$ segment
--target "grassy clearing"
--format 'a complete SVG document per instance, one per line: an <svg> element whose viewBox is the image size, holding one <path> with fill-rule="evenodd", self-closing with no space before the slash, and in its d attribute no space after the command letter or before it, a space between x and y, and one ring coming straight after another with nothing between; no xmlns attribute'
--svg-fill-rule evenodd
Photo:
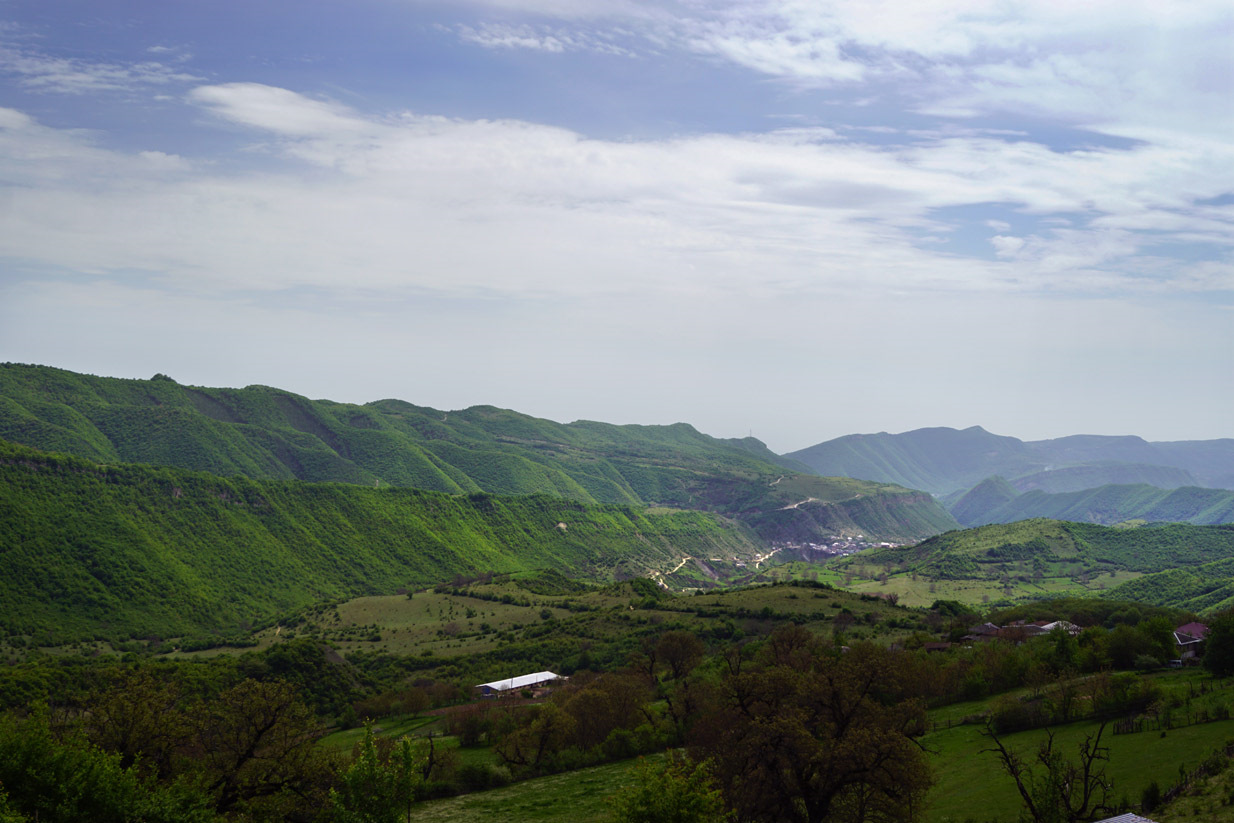
<svg viewBox="0 0 1234 823"><path fill-rule="evenodd" d="M927 734L922 743L931 749L930 760L937 781L929 796L930 805L925 818L928 823L960 823L964 821L1016 821L1020 804L1013 781L1003 772L979 726L968 725ZM1125 795L1131 802L1138 802L1142 790L1154 779L1163 787L1178 781L1180 768L1193 769L1216 748L1234 735L1234 719L1171 730L1163 735L1153 732L1113 736L1108 727L1101 741L1111 749L1107 772L1113 782L1115 798ZM1066 753L1074 753L1079 742L1099 729L1096 722L1082 722L1054 728L1056 746ZM1030 754L1046 737L1043 729L1004 736L1003 741L1011 749Z"/></svg>
<svg viewBox="0 0 1234 823"><path fill-rule="evenodd" d="M374 735L396 739L413 734L437 721L439 717L423 715L399 715L386 718L374 724ZM354 728L337 731L325 736L319 741L319 745L329 750L350 754L355 745L363 739L365 731L363 725Z"/></svg>
<svg viewBox="0 0 1234 823"><path fill-rule="evenodd" d="M361 597L306 609L288 623L259 633L257 650L292 636L314 635L343 653L378 652L450 662L478 682L523 673L526 664L567 674L585 647L594 665L619 665L644 635L655 634L670 626L691 630L703 637L727 638L767 633L777 622L792 618L818 633L831 633L838 614L850 615L847 638L889 643L925 627L922 616L879 599L837 590L799 585L762 585L675 597L652 588L653 598L629 585L547 594L534 583L514 579L490 584L475 584L453 591L421 591L406 595ZM224 648L198 653L203 655L234 653ZM495 659L492 665L479 662L488 655Z"/></svg>
<svg viewBox="0 0 1234 823"><path fill-rule="evenodd" d="M980 724L946 727L922 737L936 781L930 793L925 823L962 823L966 821L1011 823L1017 819L1020 801L1013 781L1002 769ZM1107 726L1101 742L1111 750L1106 772L1113 782L1115 800L1124 796L1132 803L1138 803L1143 790L1154 779L1163 790L1178 781L1181 769L1191 771L1213 751L1234 737L1234 719L1172 729L1164 733L1155 730L1114 736L1112 725ZM1149 675L1167 697L1176 695L1188 707L1175 710L1179 723L1189 711L1234 704L1234 690L1230 681L1213 681L1200 671L1171 671ZM1100 725L1093 720L1054 727L1056 748L1071 756L1085 736L1095 734ZM930 713L930 720L940 724L959 723L964 717L982 713L991 701L975 701L943 707ZM1030 755L1045 738L1046 730L1034 730L1003 736L1003 742L1011 749ZM1215 690L1200 694L1202 683ZM1212 802L1212 798L1196 801L1200 804Z"/></svg>
<svg viewBox="0 0 1234 823"><path fill-rule="evenodd" d="M411 823L471 823L482 820L488 823L523 823L528 820L544 823L576 823L580 821L602 821L607 818L609 807L608 797L629 783L631 771L638 760L630 760L529 780L499 789L422 803L415 808L410 818ZM662 755L648 759L661 759Z"/></svg>

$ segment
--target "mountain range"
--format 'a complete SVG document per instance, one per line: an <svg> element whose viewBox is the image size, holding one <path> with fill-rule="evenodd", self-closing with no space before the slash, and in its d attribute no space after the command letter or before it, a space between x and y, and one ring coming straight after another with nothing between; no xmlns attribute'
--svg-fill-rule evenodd
<svg viewBox="0 0 1234 823"><path fill-rule="evenodd" d="M896 434L858 434L838 438L783 456L801 463L818 473L893 483L934 493L961 525L972 526L1042 517L1111 524L1133 519L1177 521L1204 524L1231 522L1234 514L1234 439L1199 441L1149 442L1139 437L1080 435L1033 442L997 435L976 426L967 429L927 428Z"/></svg>
<svg viewBox="0 0 1234 823"><path fill-rule="evenodd" d="M989 477L1001 476L1023 491L1038 489L1049 492L1073 491L1107 484L1145 483L1166 488L1190 485L1234 490L1234 438L1200 441L1149 442L1137 436L1079 435L1031 442L993 434L978 426L965 429L925 428L897 434L857 434L840 437L786 455L821 475L850 477L897 484L942 495L968 489Z"/></svg>
<svg viewBox="0 0 1234 823"><path fill-rule="evenodd" d="M418 488L452 494L549 495L590 504L652 506L710 511L737 519L768 540L814 540L833 535L861 535L895 541L916 540L958 525L930 495L889 484L816 476L752 438L727 441L702 434L689 425L623 426L587 421L561 424L486 405L446 412L393 399L358 405L307 398L265 385L236 389L184 386L161 374L147 381L97 377L46 367L0 364L0 439L103 463L141 463L255 478Z"/></svg>

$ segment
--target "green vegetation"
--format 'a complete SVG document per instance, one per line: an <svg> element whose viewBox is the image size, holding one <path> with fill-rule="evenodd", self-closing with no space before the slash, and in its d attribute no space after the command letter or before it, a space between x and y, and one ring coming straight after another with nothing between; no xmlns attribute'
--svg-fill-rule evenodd
<svg viewBox="0 0 1234 823"><path fill-rule="evenodd" d="M1197 594L1177 572L1166 572L1165 581L1174 580L1183 598L1153 597L1147 584L1139 587L1127 581L1177 566L1195 566L1234 557L1234 526L1193 526L1181 524L1161 524L1124 528L1038 519L949 532L911 546L871 550L831 563L825 578L856 590L895 593L909 605L921 605L937 599L954 599L969 602L1010 602L1020 599L1096 593L1205 611L1219 608L1227 595L1188 599Z"/></svg>
<svg viewBox="0 0 1234 823"><path fill-rule="evenodd" d="M503 572L550 568L600 580L647 574L684 556L750 556L758 543L742 527L700 511L653 514L632 507L590 506L553 497L502 498L484 494L454 496L417 490L226 479L189 471L131 465L103 466L0 442L0 604L0 635L19 636L34 645L95 638L119 641L134 637L165 637L233 632L270 623L279 615L318 601L430 584L456 573Z"/></svg>
<svg viewBox="0 0 1234 823"><path fill-rule="evenodd" d="M153 464L254 478L423 488L453 494L548 495L593 504L658 505L723 513L748 523L766 539L813 539L833 534L860 533L895 540L919 539L954 526L956 522L930 496L883 484L796 474L800 464L781 460L754 439L731 441L708 437L688 425L622 426L583 421L565 425L487 406L447 412L387 399L361 406L309 399L273 388L218 389L182 386L171 379L133 380L94 377L46 367L0 364L0 438L45 450L73 454L93 461Z"/></svg>

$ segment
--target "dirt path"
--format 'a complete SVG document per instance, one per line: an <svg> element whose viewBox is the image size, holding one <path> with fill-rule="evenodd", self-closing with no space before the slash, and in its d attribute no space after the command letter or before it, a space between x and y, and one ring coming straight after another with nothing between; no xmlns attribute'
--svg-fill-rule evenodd
<svg viewBox="0 0 1234 823"><path fill-rule="evenodd" d="M818 498L810 497L806 499L783 507L779 510L786 510L795 509L804 504L811 502L818 502Z"/></svg>

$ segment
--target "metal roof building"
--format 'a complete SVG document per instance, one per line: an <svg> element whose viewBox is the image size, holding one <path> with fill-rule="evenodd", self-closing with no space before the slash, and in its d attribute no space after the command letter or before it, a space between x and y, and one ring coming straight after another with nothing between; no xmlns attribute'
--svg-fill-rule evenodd
<svg viewBox="0 0 1234 823"><path fill-rule="evenodd" d="M527 688L533 689L544 686L559 679L564 679L549 670L537 673L524 675L503 680L478 685L474 688L480 689L482 695L487 696L503 694Z"/></svg>

